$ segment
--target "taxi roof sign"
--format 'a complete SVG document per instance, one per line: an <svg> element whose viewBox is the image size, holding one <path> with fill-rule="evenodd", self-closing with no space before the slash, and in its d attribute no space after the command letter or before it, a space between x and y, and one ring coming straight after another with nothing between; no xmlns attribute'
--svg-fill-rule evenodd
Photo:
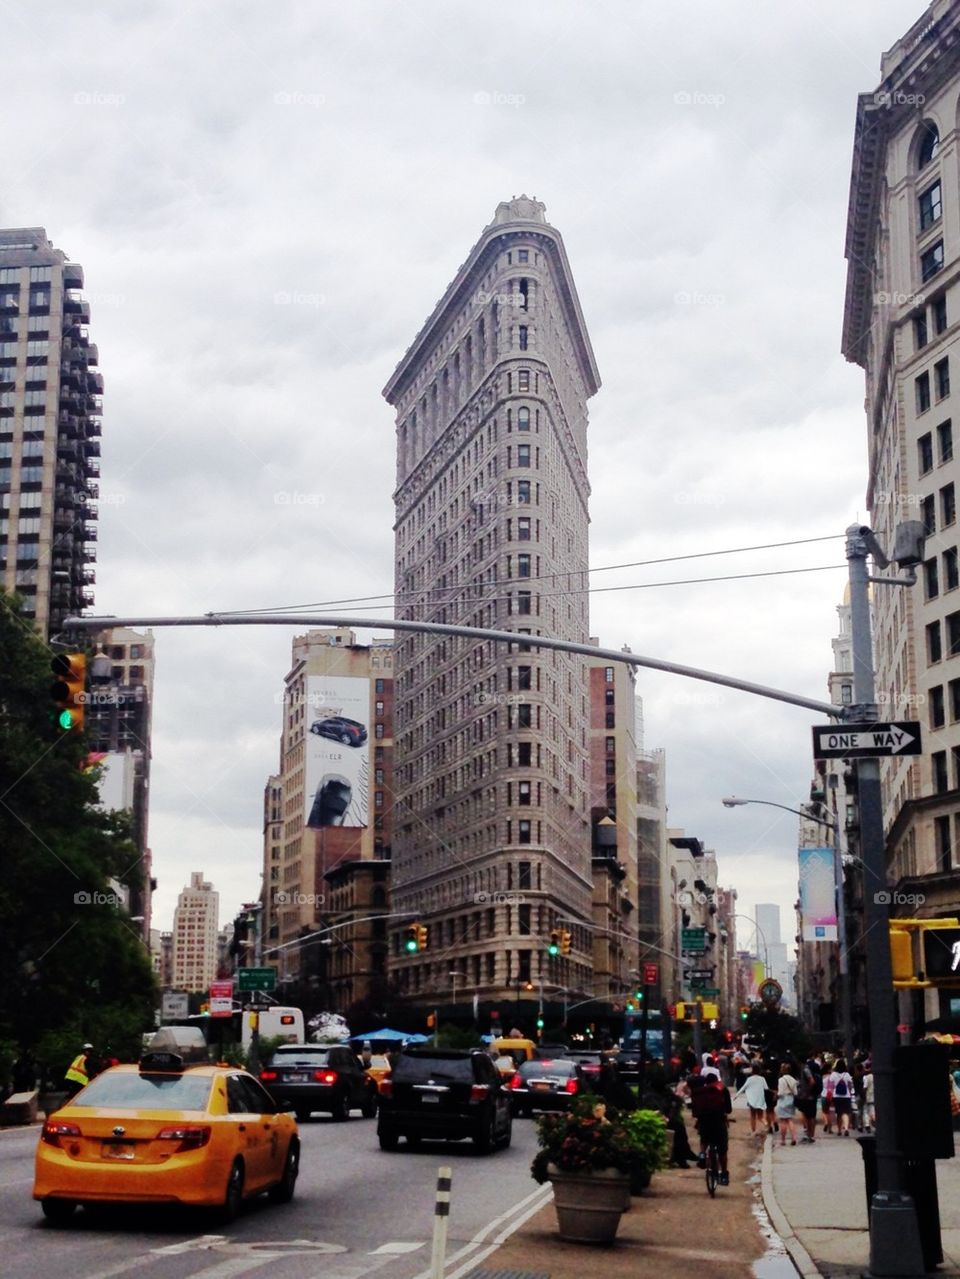
<svg viewBox="0 0 960 1279"><path fill-rule="evenodd" d="M166 1051L153 1051L142 1054L139 1063L140 1074L159 1073L183 1073L184 1059L178 1054Z"/></svg>

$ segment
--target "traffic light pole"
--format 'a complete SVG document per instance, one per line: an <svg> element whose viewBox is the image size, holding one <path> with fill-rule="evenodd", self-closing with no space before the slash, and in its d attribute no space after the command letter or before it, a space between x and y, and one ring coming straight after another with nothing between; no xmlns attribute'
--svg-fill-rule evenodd
<svg viewBox="0 0 960 1279"><path fill-rule="evenodd" d="M864 869L864 935L876 1116L877 1193L872 1198L870 1217L870 1276L911 1276L925 1273L914 1200L901 1192L901 1170L896 1138L896 1101L893 1063L896 1040L885 847L879 761L874 757L857 760L862 862ZM868 555L878 553L871 530L853 524L847 532L855 706L843 707L849 721L877 721L869 592Z"/></svg>

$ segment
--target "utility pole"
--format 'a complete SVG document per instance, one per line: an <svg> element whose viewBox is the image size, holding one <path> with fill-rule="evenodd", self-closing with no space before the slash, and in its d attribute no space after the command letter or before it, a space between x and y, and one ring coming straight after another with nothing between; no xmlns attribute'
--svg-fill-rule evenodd
<svg viewBox="0 0 960 1279"><path fill-rule="evenodd" d="M864 931L867 989L876 1108L877 1193L873 1196L870 1215L870 1276L913 1276L925 1273L915 1206L912 1197L903 1193L896 1133L894 1055L896 1040L885 847L879 762L877 757L860 758L857 765L862 858L864 873ZM846 552L849 568L854 687L854 706L844 707L848 721L876 722L879 718L875 697L869 582L910 585L911 578L871 578L866 567L869 554L883 570L890 564L871 529L854 524L847 529ZM919 545L902 554L893 551L899 565L909 569L922 560L923 539L920 525ZM900 535L903 525L897 534L897 549L906 544Z"/></svg>

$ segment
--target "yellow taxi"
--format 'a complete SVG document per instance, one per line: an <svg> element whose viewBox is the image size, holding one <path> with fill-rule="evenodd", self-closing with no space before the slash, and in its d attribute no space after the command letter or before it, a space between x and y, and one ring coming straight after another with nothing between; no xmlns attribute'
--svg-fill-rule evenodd
<svg viewBox="0 0 960 1279"><path fill-rule="evenodd" d="M375 1082L379 1091L384 1080L391 1076L392 1070L389 1059L385 1054L373 1054L370 1059L370 1063L366 1068L366 1072Z"/></svg>
<svg viewBox="0 0 960 1279"><path fill-rule="evenodd" d="M146 1053L137 1065L119 1065L101 1073L44 1123L37 1150L33 1194L48 1221L65 1223L78 1204L165 1203L213 1207L224 1222L234 1220L245 1199L266 1191L275 1203L289 1202L293 1197L299 1165L300 1146L296 1122L290 1114L278 1110L259 1082L244 1070L221 1063L185 1065L181 1056L167 1052Z"/></svg>

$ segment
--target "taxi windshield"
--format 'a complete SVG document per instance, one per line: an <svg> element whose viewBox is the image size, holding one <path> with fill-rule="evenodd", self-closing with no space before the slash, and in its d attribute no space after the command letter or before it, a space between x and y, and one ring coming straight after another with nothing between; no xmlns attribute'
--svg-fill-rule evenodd
<svg viewBox="0 0 960 1279"><path fill-rule="evenodd" d="M73 1107L88 1107L177 1111L182 1110L205 1111L213 1082L211 1076L195 1074L145 1075L129 1072L108 1072L96 1078L69 1104Z"/></svg>

